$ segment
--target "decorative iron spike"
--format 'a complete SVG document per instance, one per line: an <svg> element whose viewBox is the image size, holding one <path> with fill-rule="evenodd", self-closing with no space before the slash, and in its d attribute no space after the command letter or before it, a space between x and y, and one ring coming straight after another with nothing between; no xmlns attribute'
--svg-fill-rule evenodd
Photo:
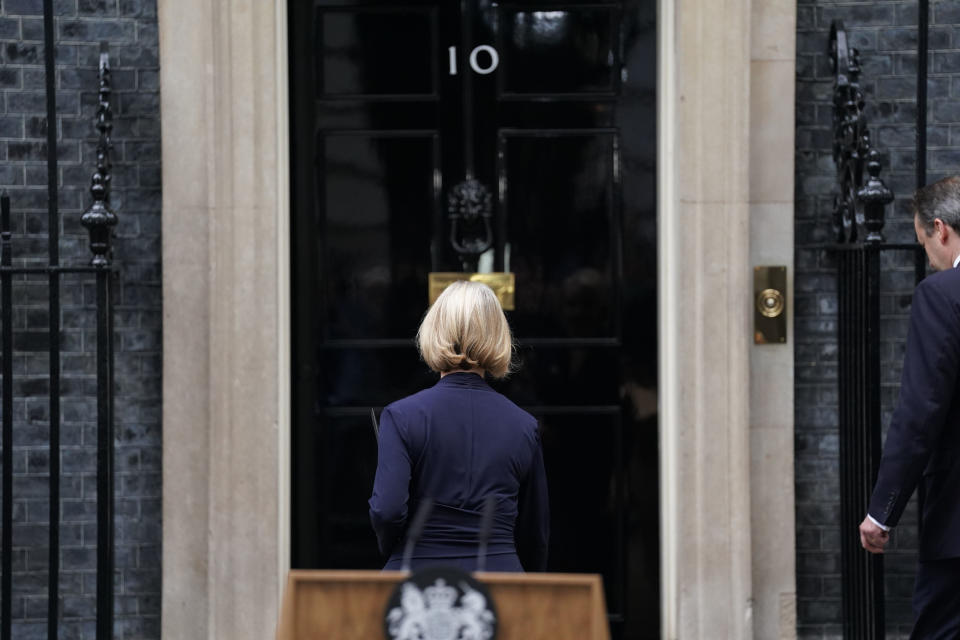
<svg viewBox="0 0 960 640"><path fill-rule="evenodd" d="M838 196L834 196L832 219L835 241L839 243L843 243L847 240L846 235L846 231L844 227L844 221L846 214L846 206L844 201Z"/></svg>
<svg viewBox="0 0 960 640"><path fill-rule="evenodd" d="M862 70L860 62L860 51L856 48L850 48L848 52L848 71L850 78L850 84L858 84L859 76Z"/></svg>
<svg viewBox="0 0 960 640"><path fill-rule="evenodd" d="M109 60L106 44L102 42L99 66L99 102L95 126L99 133L99 140L97 148L97 167L91 178L91 194L94 200L81 218L81 223L90 233L90 246L93 256L91 263L96 266L105 266L110 264L112 253L110 242L113 228L117 223L117 217L109 206L112 163L110 157L112 146L111 135L113 126L110 102L111 88L111 78Z"/></svg>
<svg viewBox="0 0 960 640"><path fill-rule="evenodd" d="M832 70L838 84L846 84L847 80L846 75L849 64L847 59L849 51L847 44L846 32L842 20L835 20L831 23L829 55L832 65Z"/></svg>
<svg viewBox="0 0 960 640"><path fill-rule="evenodd" d="M835 197L832 222L836 235L842 243L855 243L859 242L878 243L883 241L884 207L893 200L893 194L879 177L880 168L879 155L873 147L864 111L865 97L859 85L861 66L860 52L854 47L847 48L847 38L842 22L836 20L831 26L831 58L834 62L835 83L834 88L834 159L837 170L837 193ZM865 167L870 177L864 176Z"/></svg>

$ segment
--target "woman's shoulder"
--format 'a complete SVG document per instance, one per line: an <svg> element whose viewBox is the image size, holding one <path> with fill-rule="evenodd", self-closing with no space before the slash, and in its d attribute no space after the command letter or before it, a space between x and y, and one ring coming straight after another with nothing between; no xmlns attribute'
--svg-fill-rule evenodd
<svg viewBox="0 0 960 640"><path fill-rule="evenodd" d="M502 401L515 415L529 426L536 428L537 424L537 419L529 412L522 408L509 398L497 392L497 396L502 399Z"/></svg>
<svg viewBox="0 0 960 640"><path fill-rule="evenodd" d="M384 412L389 412L395 417L404 417L421 416L432 413L436 409L453 405L460 406L464 398L445 393L436 387L430 387L395 401L384 408ZM482 395L483 401L489 407L512 422L521 424L528 430L535 433L538 429L538 422L534 416L519 406L506 396L488 387Z"/></svg>
<svg viewBox="0 0 960 640"><path fill-rule="evenodd" d="M425 408L430 406L435 401L431 392L432 388L428 388L394 401L384 407L384 412L388 412L394 415L402 415L421 412Z"/></svg>
<svg viewBox="0 0 960 640"><path fill-rule="evenodd" d="M539 423L536 417L518 405L512 400L506 396L498 392L494 391L492 395L495 397L498 413L505 417L509 423L521 428L525 436L529 439L539 438Z"/></svg>

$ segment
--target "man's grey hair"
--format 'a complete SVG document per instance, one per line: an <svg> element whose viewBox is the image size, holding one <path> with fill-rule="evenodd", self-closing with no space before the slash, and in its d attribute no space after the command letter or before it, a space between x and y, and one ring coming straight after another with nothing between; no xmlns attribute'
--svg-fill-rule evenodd
<svg viewBox="0 0 960 640"><path fill-rule="evenodd" d="M939 218L960 234L960 176L951 176L925 186L917 190L913 197L913 210L919 221L920 225L928 235L933 233L935 219Z"/></svg>

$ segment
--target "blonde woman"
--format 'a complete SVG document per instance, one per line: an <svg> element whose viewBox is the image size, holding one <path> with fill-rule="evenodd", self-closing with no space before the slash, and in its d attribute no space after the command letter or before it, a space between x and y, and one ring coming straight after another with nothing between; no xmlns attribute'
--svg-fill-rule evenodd
<svg viewBox="0 0 960 640"><path fill-rule="evenodd" d="M487 571L544 571L549 533L549 510L542 452L535 418L492 389L485 381L485 375L500 379L510 371L513 348L509 326L494 292L486 285L464 281L451 284L428 310L416 336L422 360L442 377L434 386L386 406L381 415L377 470L370 504L370 517L382 554L388 558L385 569L400 569L408 520L423 499L432 499L434 506L412 555L411 569L435 564L452 565L471 572L476 566L481 513L486 500L493 497L496 507L487 553Z"/></svg>

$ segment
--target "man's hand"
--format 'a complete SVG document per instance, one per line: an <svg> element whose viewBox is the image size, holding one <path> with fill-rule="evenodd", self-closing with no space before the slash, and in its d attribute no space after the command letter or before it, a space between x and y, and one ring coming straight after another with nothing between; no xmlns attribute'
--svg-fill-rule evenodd
<svg viewBox="0 0 960 640"><path fill-rule="evenodd" d="M865 517L859 527L860 537L863 548L872 553L877 554L883 554L885 545L889 542L889 532L885 531L875 524L869 517Z"/></svg>

